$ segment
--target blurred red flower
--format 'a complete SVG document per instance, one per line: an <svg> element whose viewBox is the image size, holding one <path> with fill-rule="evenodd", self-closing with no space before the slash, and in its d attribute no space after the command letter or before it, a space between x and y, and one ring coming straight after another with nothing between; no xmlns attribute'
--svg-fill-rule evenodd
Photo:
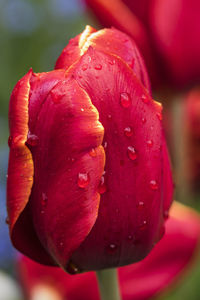
<svg viewBox="0 0 200 300"><path fill-rule="evenodd" d="M142 261L132 265L121 268L119 268L119 277L122 296L123 300L144 300L149 299L166 290L187 268L191 267L198 255L200 236L200 216L192 210L185 207L177 203L174 203L170 212L170 217L166 224L166 233L162 240L158 243L149 255ZM32 300L36 298L44 300L48 299L61 300L99 300L98 288L96 280L95 273L91 272L75 276L68 275L59 268L53 267L46 267L36 263L24 256L20 256L17 265L17 271L27 300Z"/></svg>
<svg viewBox="0 0 200 300"><path fill-rule="evenodd" d="M136 45L127 35L115 29L105 29L97 32L88 26L83 33L71 40L69 44L63 51L56 64L57 70L46 73L33 73L31 69L16 85L11 95L9 112L10 128L10 136L9 140L10 152L7 189L9 223L11 239L15 247L30 258L47 265L59 265L71 273L126 265L141 260L148 254L164 233L164 224L172 199L172 181L169 160L161 122L161 105L151 98L147 73Z"/></svg>
<svg viewBox="0 0 200 300"><path fill-rule="evenodd" d="M199 18L200 4L199 0L142 0L138 1L124 0L113 0L109 1L103 0L85 0L103 26L113 26L127 33L134 38L145 59L151 76L150 77L154 84L163 83L169 82L174 84L178 87L184 87L200 79L200 42L198 38L200 34L200 25ZM154 68L150 67L154 64Z"/></svg>

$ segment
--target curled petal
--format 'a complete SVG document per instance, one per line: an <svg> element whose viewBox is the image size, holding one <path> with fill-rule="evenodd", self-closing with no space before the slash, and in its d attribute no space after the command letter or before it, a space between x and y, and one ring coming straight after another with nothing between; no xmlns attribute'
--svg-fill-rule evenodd
<svg viewBox="0 0 200 300"><path fill-rule="evenodd" d="M40 239L43 245L63 268L66 268L69 263L69 258L73 252L87 236L95 223L97 217L100 197L97 188L104 169L105 160L103 147L101 146L104 130L101 124L98 120L99 115L88 96L79 86L74 79L69 76L63 80L58 82L48 94L43 102L39 112L32 121L31 133L38 138L37 146L33 147L30 146L33 157L35 171L34 178L34 183L30 199L30 208L35 228ZM30 114L32 108L30 102Z"/></svg>
<svg viewBox="0 0 200 300"><path fill-rule="evenodd" d="M23 253L32 257L37 261L43 261L48 264L52 264L51 259L50 259L37 238L30 218L28 218L28 203L33 183L34 167L31 153L26 144L28 132L28 120L29 116L28 111L28 105L30 89L30 81L32 74L32 69L16 84L11 96L9 109L10 131L10 136L9 141L10 151L8 171L7 190L7 204L11 239L15 247ZM25 210L27 213L24 214Z"/></svg>

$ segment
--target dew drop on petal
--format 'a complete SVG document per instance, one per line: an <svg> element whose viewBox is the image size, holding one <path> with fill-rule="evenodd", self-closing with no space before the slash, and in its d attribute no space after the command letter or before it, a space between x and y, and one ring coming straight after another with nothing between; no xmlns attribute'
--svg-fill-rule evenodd
<svg viewBox="0 0 200 300"><path fill-rule="evenodd" d="M139 226L140 230L145 230L147 226L147 221L145 219L140 226L140 228Z"/></svg>
<svg viewBox="0 0 200 300"><path fill-rule="evenodd" d="M152 147L153 145L153 141L152 140L148 140L147 143L148 147Z"/></svg>
<svg viewBox="0 0 200 300"><path fill-rule="evenodd" d="M128 239L130 242L133 238L133 236L132 235L128 235Z"/></svg>
<svg viewBox="0 0 200 300"><path fill-rule="evenodd" d="M86 188L88 185L90 180L89 179L89 175L86 173L79 173L78 176L78 186L81 188Z"/></svg>
<svg viewBox="0 0 200 300"><path fill-rule="evenodd" d="M86 71L88 69L88 65L87 64L83 64L82 69L84 71Z"/></svg>
<svg viewBox="0 0 200 300"><path fill-rule="evenodd" d="M145 94L143 94L141 98L144 103L148 103L149 101L149 100Z"/></svg>
<svg viewBox="0 0 200 300"><path fill-rule="evenodd" d="M8 146L11 147L12 145L12 138L13 137L9 136L8 141Z"/></svg>
<svg viewBox="0 0 200 300"><path fill-rule="evenodd" d="M142 118L142 122L143 124L146 123L146 118Z"/></svg>
<svg viewBox="0 0 200 300"><path fill-rule="evenodd" d="M98 188L98 192L101 194L105 193L107 189L105 183L105 179L103 175L100 180L100 182Z"/></svg>
<svg viewBox="0 0 200 300"><path fill-rule="evenodd" d="M137 154L134 148L135 147L129 146L128 146L127 150L128 156L131 160L135 160L137 158Z"/></svg>
<svg viewBox="0 0 200 300"><path fill-rule="evenodd" d="M139 201L137 205L138 210L139 209L143 209L144 207L144 202L143 201Z"/></svg>
<svg viewBox="0 0 200 300"><path fill-rule="evenodd" d="M120 102L122 106L122 107L126 108L130 107L131 103L131 99L129 94L125 92L123 92L122 94L121 92L120 98Z"/></svg>
<svg viewBox="0 0 200 300"><path fill-rule="evenodd" d="M109 144L105 141L103 144L104 149L106 149L108 145Z"/></svg>
<svg viewBox="0 0 200 300"><path fill-rule="evenodd" d="M94 149L93 147L89 153L90 156L92 157L96 157L97 155L95 147Z"/></svg>
<svg viewBox="0 0 200 300"><path fill-rule="evenodd" d="M101 64L97 64L97 66L96 64L94 68L97 70L101 70L102 69L102 65Z"/></svg>
<svg viewBox="0 0 200 300"><path fill-rule="evenodd" d="M48 198L46 194L47 193L42 193L42 196L41 203L44 208L47 204Z"/></svg>
<svg viewBox="0 0 200 300"><path fill-rule="evenodd" d="M131 137L133 134L133 129L131 127L127 127L124 129L124 133L127 137Z"/></svg>
<svg viewBox="0 0 200 300"><path fill-rule="evenodd" d="M158 184L156 180L151 180L149 184L150 184L150 188L153 190L158 190Z"/></svg>
<svg viewBox="0 0 200 300"><path fill-rule="evenodd" d="M33 147L38 145L39 138L34 134L28 133L27 140L26 142L28 145Z"/></svg>
<svg viewBox="0 0 200 300"><path fill-rule="evenodd" d="M116 244L112 243L108 245L107 250L110 254L112 254L116 252L117 248L118 248Z"/></svg>
<svg viewBox="0 0 200 300"><path fill-rule="evenodd" d="M114 65L115 64L115 60L112 60L108 62L110 65Z"/></svg>

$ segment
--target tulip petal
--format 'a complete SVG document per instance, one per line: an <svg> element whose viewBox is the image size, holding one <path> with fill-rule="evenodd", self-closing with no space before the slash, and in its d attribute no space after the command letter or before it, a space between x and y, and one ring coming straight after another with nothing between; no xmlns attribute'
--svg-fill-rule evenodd
<svg viewBox="0 0 200 300"><path fill-rule="evenodd" d="M96 30L90 26L88 25L83 32L75 37L76 38L70 39L70 40L66 47L63 49L61 54L57 60L55 65L55 69L67 69L75 62L79 59L82 54L81 49L89 36L94 32L96 32Z"/></svg>
<svg viewBox="0 0 200 300"><path fill-rule="evenodd" d="M104 130L101 124L98 120L98 113L87 94L83 91L72 77L68 76L63 80L58 82L56 86L50 91L40 107L39 115L35 114L30 127L31 133L38 138L37 146L31 148L35 168L34 183L30 199L30 207L35 228L38 235L43 245L63 268L66 268L70 257L73 252L87 236L92 228L97 218L100 196L97 190L104 168L104 150L101 145L103 137ZM32 109L30 103L30 114Z"/></svg>
<svg viewBox="0 0 200 300"><path fill-rule="evenodd" d="M161 148L162 142L162 128L160 119L157 115L160 111L145 89L125 63L117 58L113 61L113 56L89 48L87 52L76 65L72 67L70 71L82 87L86 90L99 113L101 122L105 128L104 145L106 153L106 162L104 180L106 188L101 196L101 203L98 218L90 234L73 255L72 260L84 270L89 270L129 264L144 258L153 246L154 242L160 238L160 231L162 227L163 219L159 212L163 209L163 177L162 173L163 161ZM89 62L88 70L83 70L82 66Z"/></svg>
<svg viewBox="0 0 200 300"><path fill-rule="evenodd" d="M200 216L192 210L177 203L174 203L171 210L171 216L166 223L166 234L147 257L141 262L128 266L119 269L119 277L122 296L124 300L147 300L167 290L178 278L184 272L189 271L197 260L200 238ZM17 265L23 288L29 297L36 286L41 285L54 287L64 299L75 300L100 300L97 283L94 272L73 276L68 275L58 268L45 267L36 263L25 257L20 257Z"/></svg>
<svg viewBox="0 0 200 300"><path fill-rule="evenodd" d="M131 6L127 6L122 0L109 0L111 1L103 0L85 0L88 6L96 16L98 20L104 27L108 27L113 26L118 29L132 37L138 47L144 58L149 73L150 73L150 80L156 83L160 81L158 71L160 73L159 66L155 64L154 58L156 54L152 40L150 35L146 27L136 15L134 10L131 10ZM134 2L142 2L140 1L131 1Z"/></svg>
<svg viewBox="0 0 200 300"><path fill-rule="evenodd" d="M114 28L108 29L103 29L96 32L91 26L86 26L86 28L82 34L75 38L65 47L57 61L55 68L58 69L67 69L70 65L81 57L88 49L91 46L96 49L113 55L118 56L126 62L130 67L138 78L143 83L146 88L150 91L150 85L145 65L143 60L139 52L135 43L129 36L122 32ZM87 68L88 64L82 67ZM79 44L77 40L79 36Z"/></svg>
<svg viewBox="0 0 200 300"><path fill-rule="evenodd" d="M35 234L31 219L27 217L28 213L28 206L27 206L33 183L33 178L34 170L31 152L26 145L28 130L28 120L29 116L28 111L28 105L30 89L30 81L32 74L32 69L16 84L11 96L9 109L10 131L10 136L9 141L10 151L8 171L7 190L7 202L9 221L11 239L15 247L25 254L33 258L37 261L41 260L48 264L52 264L51 260L41 245Z"/></svg>

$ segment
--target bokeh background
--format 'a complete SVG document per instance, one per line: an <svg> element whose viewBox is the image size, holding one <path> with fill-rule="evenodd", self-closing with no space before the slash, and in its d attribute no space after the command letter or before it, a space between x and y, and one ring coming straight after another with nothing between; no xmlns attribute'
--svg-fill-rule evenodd
<svg viewBox="0 0 200 300"><path fill-rule="evenodd" d="M63 47L68 43L69 39L80 33L84 28L87 23L97 28L100 27L93 16L89 13L81 0L0 0L0 270L9 275L17 282L17 276L15 268L15 262L16 252L12 247L9 239L8 230L6 223L6 179L8 155L7 138L8 140L8 122L7 118L9 99L10 94L17 80L21 77L32 67L35 72L39 72L53 70L55 62ZM199 262L194 265L177 284L161 297L161 299L184 300L196 300L200 299L200 286L199 282L200 274L200 258ZM13 286L13 295L1 296L2 291L6 289L5 280L0 275L0 300L23 300L23 296L17 293ZM200 211L200 197L198 193L191 193L185 197L184 202ZM176 196L181 200L180 194ZM179 113L177 109L177 118Z"/></svg>

